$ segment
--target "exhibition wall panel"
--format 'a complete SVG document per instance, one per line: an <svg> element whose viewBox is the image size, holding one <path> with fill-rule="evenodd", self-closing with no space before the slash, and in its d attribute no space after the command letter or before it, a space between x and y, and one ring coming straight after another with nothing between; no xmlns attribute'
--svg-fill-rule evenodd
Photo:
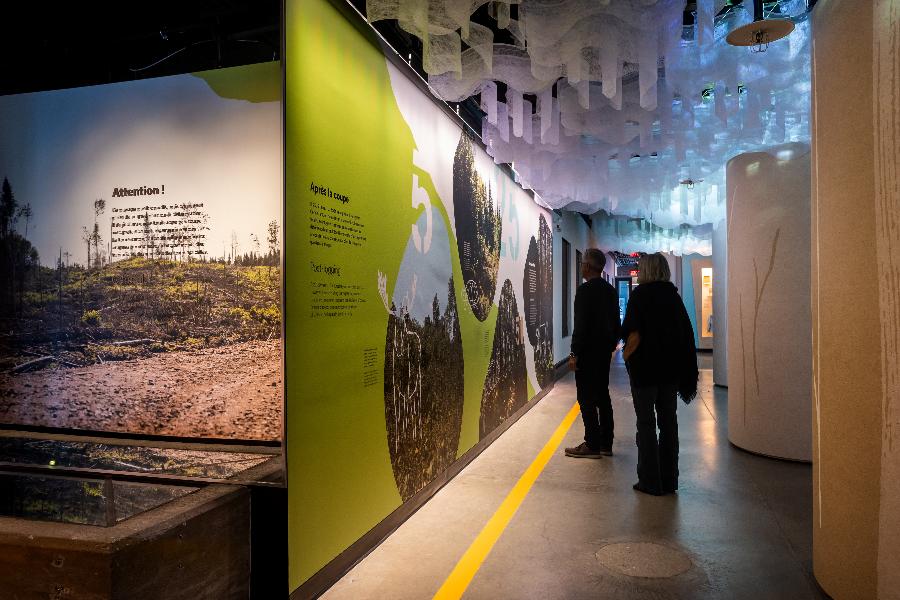
<svg viewBox="0 0 900 600"><path fill-rule="evenodd" d="M713 346L712 326L711 322L712 312L712 298L710 293L713 259L709 257L691 260L691 268L690 281L692 285L694 309L693 320L698 349L711 350Z"/></svg>
<svg viewBox="0 0 900 600"><path fill-rule="evenodd" d="M687 310L694 331L695 339L695 346L700 348L699 335L699 330L695 299L700 294L701 290L695 289L692 262L695 260L704 260L708 257L695 253L690 254L686 254L682 256L682 275L680 279L680 285L683 302Z"/></svg>
<svg viewBox="0 0 900 600"><path fill-rule="evenodd" d="M282 137L280 63L275 62L207 72L82 88L0 97L0 333L0 424L9 427L65 429L133 435L277 442L282 437L281 302Z"/></svg>
<svg viewBox="0 0 900 600"><path fill-rule="evenodd" d="M286 386L288 455L290 591L294 590L378 524L537 395L553 385L551 216L537 205L436 102L390 60L374 34L357 27L327 0L292 0L286 3L285 125L286 223Z"/></svg>

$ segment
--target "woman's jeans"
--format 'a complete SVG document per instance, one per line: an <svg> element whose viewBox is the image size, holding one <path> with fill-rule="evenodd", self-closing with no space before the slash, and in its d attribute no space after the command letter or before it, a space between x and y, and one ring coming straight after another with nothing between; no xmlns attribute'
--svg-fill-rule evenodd
<svg viewBox="0 0 900 600"><path fill-rule="evenodd" d="M676 412L678 379L667 384L643 388L632 387L632 394L637 422L638 463L637 468L639 483L645 490L656 493L665 492L674 492L678 487L678 455L679 449L677 416ZM659 440L657 441L657 425L659 429Z"/></svg>

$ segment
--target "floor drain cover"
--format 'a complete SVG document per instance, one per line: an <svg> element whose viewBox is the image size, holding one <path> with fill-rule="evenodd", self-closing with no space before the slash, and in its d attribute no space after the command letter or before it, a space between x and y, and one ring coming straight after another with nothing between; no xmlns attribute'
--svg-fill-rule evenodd
<svg viewBox="0 0 900 600"><path fill-rule="evenodd" d="M596 557L600 564L614 571L635 577L656 578L672 577L683 573L690 569L692 564L689 558L681 552L659 544L630 542L613 544L605 546L596 552Z"/></svg>

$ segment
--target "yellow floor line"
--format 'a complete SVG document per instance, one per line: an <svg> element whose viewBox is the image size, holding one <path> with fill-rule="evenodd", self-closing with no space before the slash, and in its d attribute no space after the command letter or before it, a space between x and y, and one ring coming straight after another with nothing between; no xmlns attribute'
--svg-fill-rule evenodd
<svg viewBox="0 0 900 600"><path fill-rule="evenodd" d="M513 489L472 544L434 597L435 600L459 600L488 554L538 477L562 441L574 421L580 413L580 406L576 403L541 451L519 480Z"/></svg>

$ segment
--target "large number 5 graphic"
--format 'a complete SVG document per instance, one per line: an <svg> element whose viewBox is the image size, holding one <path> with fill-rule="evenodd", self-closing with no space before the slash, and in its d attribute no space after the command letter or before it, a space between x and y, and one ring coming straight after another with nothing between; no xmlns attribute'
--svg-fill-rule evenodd
<svg viewBox="0 0 900 600"><path fill-rule="evenodd" d="M510 199L510 209L508 222L512 223L513 219L516 221L516 226L515 230L516 234L516 240L514 246L512 236L508 236L511 256L513 261L517 260L519 251L519 239L520 221L516 205Z"/></svg>
<svg viewBox="0 0 900 600"><path fill-rule="evenodd" d="M500 255L506 257L507 247L510 251L510 256L513 261L517 260L519 251L519 239L520 221L517 208L512 199L512 195L509 195L509 210L507 219L506 204L506 194L503 194L501 205L501 213L504 224L503 230L506 229L505 225L515 220L515 227L516 239L514 244L512 236L508 236L508 242L502 240L502 233L501 236L501 246Z"/></svg>

